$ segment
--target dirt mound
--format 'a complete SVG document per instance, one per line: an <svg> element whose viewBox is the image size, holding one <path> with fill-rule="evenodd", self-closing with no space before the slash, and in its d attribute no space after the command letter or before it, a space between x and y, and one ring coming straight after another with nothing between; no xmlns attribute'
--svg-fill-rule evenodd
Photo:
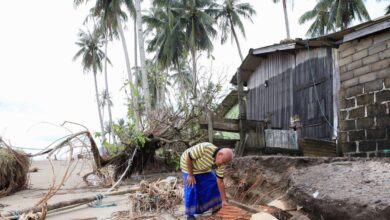
<svg viewBox="0 0 390 220"><path fill-rule="evenodd" d="M385 162L371 161L357 161L353 162L340 162L316 165L298 170L291 175L290 184L292 188L289 193L293 198L316 218L333 219L346 219L362 220L373 219L377 220L386 219L390 219L390 164Z"/></svg>
<svg viewBox="0 0 390 220"><path fill-rule="evenodd" d="M385 160L368 160L356 158L331 158L299 157L267 156L251 156L235 159L230 167L226 170L227 174L225 179L228 193L236 200L254 206L266 204L276 199L281 199L285 201L288 209L296 209L297 205L303 207L304 211L310 214L311 219L338 219L342 220L355 219L379 219L390 219L390 164Z"/></svg>

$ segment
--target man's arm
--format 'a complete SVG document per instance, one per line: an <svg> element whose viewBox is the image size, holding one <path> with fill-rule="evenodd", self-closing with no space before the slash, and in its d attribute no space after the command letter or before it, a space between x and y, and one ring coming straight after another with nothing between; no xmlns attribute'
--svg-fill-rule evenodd
<svg viewBox="0 0 390 220"><path fill-rule="evenodd" d="M188 153L186 156L187 158L186 159L187 173L188 171L187 184L188 186L192 186L196 184L195 177L194 178L193 173L192 160L189 155Z"/></svg>
<svg viewBox="0 0 390 220"><path fill-rule="evenodd" d="M217 177L217 183L219 191L221 196L222 203L223 207L224 205L228 205L228 200L226 196L224 184L224 182L222 178Z"/></svg>

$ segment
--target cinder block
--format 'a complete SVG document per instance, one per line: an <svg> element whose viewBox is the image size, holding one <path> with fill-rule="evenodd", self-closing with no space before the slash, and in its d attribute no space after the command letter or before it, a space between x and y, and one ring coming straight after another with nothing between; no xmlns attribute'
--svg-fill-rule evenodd
<svg viewBox="0 0 390 220"><path fill-rule="evenodd" d="M379 58L381 59L385 59L390 57L390 48L388 48L388 49L380 53L379 54Z"/></svg>
<svg viewBox="0 0 390 220"><path fill-rule="evenodd" d="M378 74L378 78L385 79L390 78L390 67L386 68L385 68L379 71Z"/></svg>
<svg viewBox="0 0 390 220"><path fill-rule="evenodd" d="M349 71L349 72L340 73L340 81L342 82L353 78L354 77L354 73L353 71Z"/></svg>
<svg viewBox="0 0 390 220"><path fill-rule="evenodd" d="M380 90L383 88L383 79L379 79L377 80L365 83L364 85L364 89L366 93Z"/></svg>
<svg viewBox="0 0 390 220"><path fill-rule="evenodd" d="M362 67L362 60L357 60L355 61L354 61L349 64L347 64L347 68L349 72L350 71L356 69L360 67Z"/></svg>
<svg viewBox="0 0 390 220"><path fill-rule="evenodd" d="M370 71L371 73L371 65L367 65L363 66L354 70L353 71L354 76L358 76L369 73Z"/></svg>
<svg viewBox="0 0 390 220"><path fill-rule="evenodd" d="M347 115L348 111L346 110L341 110L339 116L341 120L346 120L347 119Z"/></svg>
<svg viewBox="0 0 390 220"><path fill-rule="evenodd" d="M378 79L378 73L376 72L370 72L372 73L365 74L360 76L359 79L359 83L364 83L372 81Z"/></svg>
<svg viewBox="0 0 390 220"><path fill-rule="evenodd" d="M343 142L345 143L341 143L342 151L345 152L357 152L356 143L354 142Z"/></svg>
<svg viewBox="0 0 390 220"><path fill-rule="evenodd" d="M347 68L347 66L346 65L342 66L339 65L340 74L342 74L348 71Z"/></svg>
<svg viewBox="0 0 390 220"><path fill-rule="evenodd" d="M341 120L340 125L341 130L346 131L352 130L356 129L356 125L355 120Z"/></svg>
<svg viewBox="0 0 390 220"><path fill-rule="evenodd" d="M390 126L390 117L388 116L384 116L382 117L377 117L376 120L377 127L382 128L389 126ZM390 139L390 136L389 137Z"/></svg>
<svg viewBox="0 0 390 220"><path fill-rule="evenodd" d="M367 133L367 140L371 140L384 139L386 138L386 132L387 132L385 128L381 128L383 129L370 129L366 131Z"/></svg>
<svg viewBox="0 0 390 220"><path fill-rule="evenodd" d="M359 84L359 78L354 78L347 80L343 82L342 83L342 87L345 88L349 88L355 86Z"/></svg>
<svg viewBox="0 0 390 220"><path fill-rule="evenodd" d="M345 91L345 97L348 98L359 95L359 94L363 94L363 85L359 85L349 88L348 87Z"/></svg>
<svg viewBox="0 0 390 220"><path fill-rule="evenodd" d="M381 104L375 103L377 104L368 105L367 108L367 117L382 117L386 116L386 106L385 104Z"/></svg>
<svg viewBox="0 0 390 220"><path fill-rule="evenodd" d="M343 58L339 60L339 66L343 66L348 64L352 62L352 56L348 56L348 57ZM377 53L376 55L378 56ZM373 62L375 62L374 60Z"/></svg>
<svg viewBox="0 0 390 220"><path fill-rule="evenodd" d="M357 51L359 51L370 47L373 43L373 38L371 35L370 37L364 38L360 40L359 41L357 45L355 46ZM353 44L349 44L349 47L353 46L351 45Z"/></svg>
<svg viewBox="0 0 390 220"><path fill-rule="evenodd" d="M346 49L342 51L341 50L340 57L343 58L344 58L351 55L355 53L356 49L355 47L350 47Z"/></svg>
<svg viewBox="0 0 390 220"><path fill-rule="evenodd" d="M343 142L341 143L347 142L347 132L339 132L340 141Z"/></svg>
<svg viewBox="0 0 390 220"><path fill-rule="evenodd" d="M365 117L365 107L358 107L360 108L353 109L349 111L349 117L350 119L361 118Z"/></svg>
<svg viewBox="0 0 390 220"><path fill-rule="evenodd" d="M357 124L356 128L359 129L366 129L373 128L374 126L374 118L360 118L358 119L357 120Z"/></svg>
<svg viewBox="0 0 390 220"><path fill-rule="evenodd" d="M359 142L359 151L361 152L376 151L377 147L377 142L375 141L363 141Z"/></svg>
<svg viewBox="0 0 390 220"><path fill-rule="evenodd" d="M383 69L390 67L390 58L386 59L385 59L375 63L371 64L372 65L371 68L372 71L375 71Z"/></svg>
<svg viewBox="0 0 390 220"><path fill-rule="evenodd" d="M368 56L368 51L369 50L365 49L363 50L362 50L353 54L352 56L352 60L354 61L359 60L367 56ZM386 44L385 45L386 47Z"/></svg>
<svg viewBox="0 0 390 220"><path fill-rule="evenodd" d="M343 109L356 107L355 98L350 99L340 98L340 109Z"/></svg>
<svg viewBox="0 0 390 220"><path fill-rule="evenodd" d="M340 45L339 49L340 53L345 50L346 50L352 46L352 43L350 42L346 42L348 43L344 43ZM371 45L372 43L372 38L371 40Z"/></svg>
<svg viewBox="0 0 390 220"><path fill-rule="evenodd" d="M362 105L373 104L374 102L374 95L372 92L371 94L367 94L361 95L356 97L357 103L358 106Z"/></svg>
<svg viewBox="0 0 390 220"><path fill-rule="evenodd" d="M390 39L390 32L386 31L388 32L384 32L380 34L374 36L373 44L375 45L376 44L380 42L382 42Z"/></svg>
<svg viewBox="0 0 390 220"><path fill-rule="evenodd" d="M390 140L385 140L384 141L380 141L376 142L378 143L378 150L390 149Z"/></svg>
<svg viewBox="0 0 390 220"><path fill-rule="evenodd" d="M378 61L379 61L379 54L374 54L369 56L368 56L362 59L363 65L366 65L374 63Z"/></svg>
<svg viewBox="0 0 390 220"><path fill-rule="evenodd" d="M376 102L380 103L386 101L390 101L390 90L381 90L383 91L378 92L374 95L376 95Z"/></svg>
<svg viewBox="0 0 390 220"><path fill-rule="evenodd" d="M389 77L385 79L385 86L386 88L390 88L390 77ZM389 75L390 73L390 68L389 70Z"/></svg>
<svg viewBox="0 0 390 220"><path fill-rule="evenodd" d="M385 41L383 42L381 42L373 45L372 47L368 48L368 54L371 55L377 53L378 53L387 49L387 45Z"/></svg>

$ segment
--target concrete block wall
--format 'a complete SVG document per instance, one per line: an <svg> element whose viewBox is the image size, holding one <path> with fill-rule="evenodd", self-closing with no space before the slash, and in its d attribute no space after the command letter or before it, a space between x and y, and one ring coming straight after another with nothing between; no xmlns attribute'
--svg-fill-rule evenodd
<svg viewBox="0 0 390 220"><path fill-rule="evenodd" d="M386 149L390 149L390 47L390 31L388 31L364 37L342 44L339 49L338 59L340 74L340 94L339 129L339 141L344 153L376 152Z"/></svg>

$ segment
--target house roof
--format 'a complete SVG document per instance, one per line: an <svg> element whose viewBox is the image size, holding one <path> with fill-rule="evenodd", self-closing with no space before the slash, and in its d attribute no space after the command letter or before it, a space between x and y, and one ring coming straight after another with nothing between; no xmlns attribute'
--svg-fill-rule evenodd
<svg viewBox="0 0 390 220"><path fill-rule="evenodd" d="M245 86L251 75L255 70L262 60L266 55L280 51L289 51L293 50L302 49L306 47L333 47L337 48L341 44L350 41L379 32L386 30L390 28L390 15L386 15L381 17L355 26L347 29L330 34L314 38L302 40L302 39L289 40L276 44L258 48L254 49L250 49L247 55L244 60L241 64L239 68L242 74L241 76ZM234 74L230 82L234 85L237 85L236 78L237 74Z"/></svg>
<svg viewBox="0 0 390 220"><path fill-rule="evenodd" d="M216 114L221 118L222 118L228 113L231 108L235 106L238 102L238 97L237 90L232 90L223 100L218 106L216 110Z"/></svg>

